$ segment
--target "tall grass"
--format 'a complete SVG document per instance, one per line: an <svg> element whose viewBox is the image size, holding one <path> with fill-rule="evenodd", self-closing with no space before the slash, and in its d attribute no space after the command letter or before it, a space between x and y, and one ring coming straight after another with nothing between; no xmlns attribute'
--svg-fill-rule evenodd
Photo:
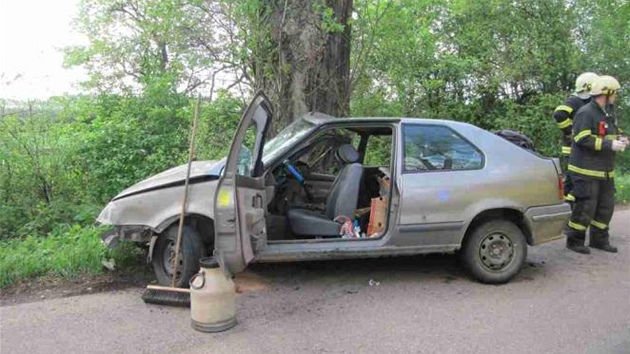
<svg viewBox="0 0 630 354"><path fill-rule="evenodd" d="M114 250L107 249L100 243L100 234L104 229L93 226L85 227L74 225L55 232L45 237L39 236L28 236L24 238L0 240L0 289L23 280L44 275L53 275L65 278L70 278L86 274L92 275L101 273L106 269L101 262L105 259L113 259L118 267L128 266L136 261L136 247L131 244L125 244Z"/></svg>
<svg viewBox="0 0 630 354"><path fill-rule="evenodd" d="M616 174L615 180L616 194L616 202L626 204L630 203L630 174L620 175L622 174Z"/></svg>

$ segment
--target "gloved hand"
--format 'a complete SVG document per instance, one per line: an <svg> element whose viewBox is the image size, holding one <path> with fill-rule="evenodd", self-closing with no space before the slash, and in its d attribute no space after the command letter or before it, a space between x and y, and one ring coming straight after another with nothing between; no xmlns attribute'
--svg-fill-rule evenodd
<svg viewBox="0 0 630 354"><path fill-rule="evenodd" d="M617 140L613 140L612 143L612 150L616 152L624 151L626 147L626 143L625 145L622 141Z"/></svg>

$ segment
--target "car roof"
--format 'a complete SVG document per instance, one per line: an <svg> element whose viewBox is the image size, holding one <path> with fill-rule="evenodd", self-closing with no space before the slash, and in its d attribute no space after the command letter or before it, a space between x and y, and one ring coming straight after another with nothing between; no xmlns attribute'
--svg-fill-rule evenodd
<svg viewBox="0 0 630 354"><path fill-rule="evenodd" d="M429 124L436 123L462 127L470 127L475 125L467 123L452 120L442 119L423 118L401 117L348 117L338 118L319 112L312 112L304 116L305 119L317 125L321 125L331 123L373 123L377 122L382 123L388 123Z"/></svg>

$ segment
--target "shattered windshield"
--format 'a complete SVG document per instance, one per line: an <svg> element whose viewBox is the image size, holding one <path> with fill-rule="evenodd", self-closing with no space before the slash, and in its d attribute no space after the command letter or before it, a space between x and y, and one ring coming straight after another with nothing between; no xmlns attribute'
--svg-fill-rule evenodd
<svg viewBox="0 0 630 354"><path fill-rule="evenodd" d="M295 143L300 140L309 133L314 126L314 124L303 118L299 118L280 132L279 132L276 137L265 143L263 150L263 155L262 160L264 165L266 165L285 153Z"/></svg>

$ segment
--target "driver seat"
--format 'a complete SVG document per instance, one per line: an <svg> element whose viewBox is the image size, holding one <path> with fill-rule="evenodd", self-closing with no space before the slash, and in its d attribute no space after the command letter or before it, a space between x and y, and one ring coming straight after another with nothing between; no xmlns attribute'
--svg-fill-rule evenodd
<svg viewBox="0 0 630 354"><path fill-rule="evenodd" d="M341 225L333 220L342 215L352 219L357 205L361 180L363 175L363 167L359 162L360 155L351 144L343 144L338 149L336 153L337 158L344 164L333 184L326 198L325 209L323 212L297 208L293 208L288 211L287 215L291 229L295 235L306 236L340 237L339 233Z"/></svg>

